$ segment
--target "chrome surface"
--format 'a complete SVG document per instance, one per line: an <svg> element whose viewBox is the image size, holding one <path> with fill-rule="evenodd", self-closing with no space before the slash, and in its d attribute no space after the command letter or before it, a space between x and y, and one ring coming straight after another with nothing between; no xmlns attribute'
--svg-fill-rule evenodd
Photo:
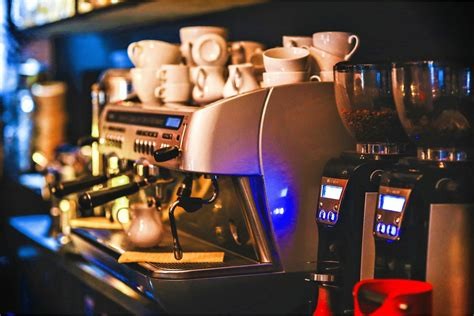
<svg viewBox="0 0 474 316"><path fill-rule="evenodd" d="M417 148L417 157L419 160L438 161L465 161L469 160L468 154L466 151L454 148Z"/></svg>
<svg viewBox="0 0 474 316"><path fill-rule="evenodd" d="M249 227L249 234L251 234L251 239L254 240L258 258L260 262L265 263L271 262L271 253L270 242L267 240L260 216L263 212L259 212L252 196L252 193L248 178L239 178L236 180L238 183L238 187L241 191L241 195L246 206L244 216L246 223L247 227Z"/></svg>
<svg viewBox="0 0 474 316"><path fill-rule="evenodd" d="M367 154L371 154L386 155L397 154L405 152L406 145L401 143L400 144L394 143L357 143L356 148L356 153Z"/></svg>
<svg viewBox="0 0 474 316"><path fill-rule="evenodd" d="M334 275L326 274L320 274L312 273L311 276L311 280L317 282L333 282L335 281L335 277Z"/></svg>
<svg viewBox="0 0 474 316"><path fill-rule="evenodd" d="M269 217L272 224L272 234L277 246L278 253L283 269L288 272L297 271L311 272L315 270L317 254L317 228L315 217L323 168L328 160L346 150L354 148L355 144L343 125L336 108L333 83L310 82L271 88L262 117L260 136L260 160L264 183Z"/></svg>
<svg viewBox="0 0 474 316"><path fill-rule="evenodd" d="M474 222L474 204L431 204L430 212L426 274L426 280L433 285L433 315L474 315L474 268L474 230L472 226Z"/></svg>
<svg viewBox="0 0 474 316"><path fill-rule="evenodd" d="M375 259L375 243L373 234L374 218L377 201L378 192L369 192L365 194L364 217L362 235L361 259L360 276L360 280L368 279L372 279L374 277Z"/></svg>

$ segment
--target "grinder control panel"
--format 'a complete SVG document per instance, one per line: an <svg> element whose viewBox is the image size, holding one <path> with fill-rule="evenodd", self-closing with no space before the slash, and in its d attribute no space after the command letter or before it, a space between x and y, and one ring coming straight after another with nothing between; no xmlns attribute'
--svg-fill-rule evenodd
<svg viewBox="0 0 474 316"><path fill-rule="evenodd" d="M377 199L377 204L373 232L376 237L389 240L398 240L400 237L400 230L409 197L412 189L390 187L386 186L380 186Z"/></svg>
<svg viewBox="0 0 474 316"><path fill-rule="evenodd" d="M322 177L319 199L318 207L316 217L317 222L328 225L335 225L339 218L340 212L340 208L341 204L348 181L347 179L334 178L326 177Z"/></svg>

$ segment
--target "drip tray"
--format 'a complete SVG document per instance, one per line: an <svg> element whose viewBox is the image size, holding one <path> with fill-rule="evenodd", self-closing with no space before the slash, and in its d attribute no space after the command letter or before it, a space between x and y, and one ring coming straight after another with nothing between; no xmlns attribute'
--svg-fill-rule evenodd
<svg viewBox="0 0 474 316"><path fill-rule="evenodd" d="M158 263L146 262L121 264L116 261L116 265L140 267L148 274L153 277L164 278L181 278L198 277L214 275L229 275L245 273L250 273L267 272L273 270L273 265L270 263L261 263L257 261L226 250L201 240L183 232L179 232L180 243L184 253L189 252L224 252L224 261L217 263L182 263L178 262L168 263ZM172 236L170 230L165 230L163 238L159 246L148 248L138 248L131 244L123 231L103 230L83 228L76 228L72 230L74 235L78 236L82 241L86 241L93 248L85 246L80 240L76 240L76 244L80 243L82 248L87 248L97 255L97 250L101 250L118 260L121 254L128 251L167 253L172 253Z"/></svg>

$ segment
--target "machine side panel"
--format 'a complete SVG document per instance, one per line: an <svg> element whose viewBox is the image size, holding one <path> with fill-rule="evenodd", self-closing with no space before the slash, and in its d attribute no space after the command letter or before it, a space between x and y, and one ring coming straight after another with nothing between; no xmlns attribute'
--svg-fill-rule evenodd
<svg viewBox="0 0 474 316"><path fill-rule="evenodd" d="M282 264L285 271L314 271L317 254L317 227L315 219L320 183L324 166L329 159L339 155L341 151L356 147L355 143L346 131L338 114L335 102L333 83L317 83L311 82L274 87L269 97L263 119L261 134L261 162L267 196L268 209Z"/></svg>
<svg viewBox="0 0 474 316"><path fill-rule="evenodd" d="M216 174L245 175L253 175L262 174L259 165L258 144L260 120L268 90L264 89L222 100L196 111L193 115L188 126L184 137L182 163L180 169L189 171Z"/></svg>
<svg viewBox="0 0 474 316"><path fill-rule="evenodd" d="M433 285L433 315L472 315L474 311L474 275L473 271L474 261L473 251L474 247L474 230L471 225L474 221L474 204L432 204L430 208L430 218L428 238L428 245L426 275L426 280Z"/></svg>

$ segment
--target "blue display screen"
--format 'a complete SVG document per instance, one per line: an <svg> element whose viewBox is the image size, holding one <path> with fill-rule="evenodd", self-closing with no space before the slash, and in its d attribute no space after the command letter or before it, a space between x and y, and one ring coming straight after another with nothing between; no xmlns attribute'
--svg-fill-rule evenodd
<svg viewBox="0 0 474 316"><path fill-rule="evenodd" d="M379 194L378 208L380 209L397 212L402 212L406 200L404 197L392 195L383 194Z"/></svg>
<svg viewBox="0 0 474 316"><path fill-rule="evenodd" d="M181 118L177 117L168 117L166 120L165 126L168 127L172 128L176 128L176 129L180 127L181 123Z"/></svg>
<svg viewBox="0 0 474 316"><path fill-rule="evenodd" d="M322 185L321 192L321 197L326 198L332 199L339 200L343 190L343 187L331 185Z"/></svg>

